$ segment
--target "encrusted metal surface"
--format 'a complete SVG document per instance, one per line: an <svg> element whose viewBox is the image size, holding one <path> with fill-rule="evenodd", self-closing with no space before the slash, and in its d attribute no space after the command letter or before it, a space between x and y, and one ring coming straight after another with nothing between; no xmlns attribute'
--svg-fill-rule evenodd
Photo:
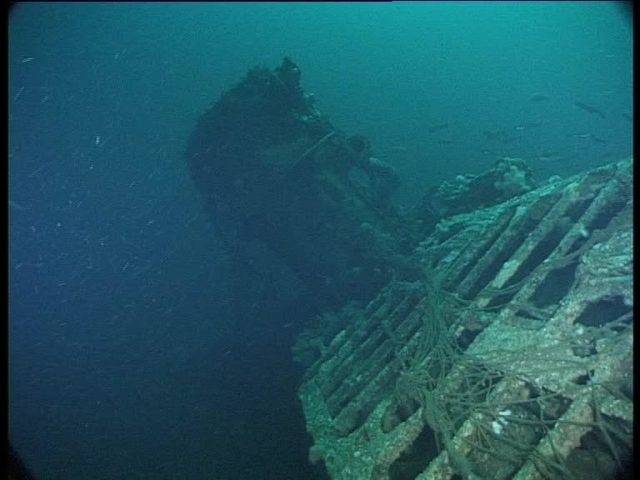
<svg viewBox="0 0 640 480"><path fill-rule="evenodd" d="M418 246L413 258L423 266L424 279L414 282L391 282L364 310L349 309L332 318L344 327L322 349L322 357L309 368L300 392L309 431L316 442L309 453L311 462L323 461L332 479L442 479L465 478L517 479L560 478L607 478L625 470L631 449L632 423L632 160L626 160L564 180L552 180L535 190L492 207L443 219L434 233Z"/></svg>

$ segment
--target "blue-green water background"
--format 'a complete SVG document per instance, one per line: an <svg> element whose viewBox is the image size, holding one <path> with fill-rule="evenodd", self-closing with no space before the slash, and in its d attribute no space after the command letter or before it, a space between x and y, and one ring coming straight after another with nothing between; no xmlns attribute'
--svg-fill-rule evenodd
<svg viewBox="0 0 640 480"><path fill-rule="evenodd" d="M254 479L313 478L306 464L308 441L295 395L296 374L290 364L288 351L297 317L257 304L255 329L236 331L230 310L229 263L188 176L183 153L196 118L255 64L275 67L286 54L301 66L303 87L317 96L319 109L344 131L369 136L376 154L396 167L404 180L396 202L411 206L427 187L459 174L482 172L502 155L526 158L539 180L555 173L564 176L631 155L632 27L628 10L616 3L448 3L438 4L20 4L9 16L9 436L39 479ZM488 140L482 132L504 130L513 138L508 144ZM577 100L603 111L604 118L576 107Z"/></svg>

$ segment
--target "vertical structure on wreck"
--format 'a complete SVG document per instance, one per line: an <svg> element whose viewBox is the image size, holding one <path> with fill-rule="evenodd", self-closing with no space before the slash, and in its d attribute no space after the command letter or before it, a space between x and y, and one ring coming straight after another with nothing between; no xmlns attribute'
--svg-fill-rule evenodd
<svg viewBox="0 0 640 480"><path fill-rule="evenodd" d="M193 180L203 196L207 209L229 241L235 243L253 239L262 241L294 271L325 305L337 305L349 299L369 299L391 278L396 258L393 253L407 244L403 223L389 203L390 194L397 183L396 175L390 167L372 157L368 141L362 136L348 137L336 129L314 106L313 96L305 93L300 86L300 70L286 57L281 66L273 70L253 68L240 83L225 93L199 120L188 147L187 158Z"/></svg>

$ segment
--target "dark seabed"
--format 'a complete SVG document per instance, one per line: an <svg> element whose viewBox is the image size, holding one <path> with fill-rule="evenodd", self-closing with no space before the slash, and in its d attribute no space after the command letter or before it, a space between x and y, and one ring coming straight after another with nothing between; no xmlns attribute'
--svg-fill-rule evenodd
<svg viewBox="0 0 640 480"><path fill-rule="evenodd" d="M27 3L14 6L9 15L9 193L8 197L9 243L9 438L37 480L187 479L324 479L326 474L308 462L309 438L297 393L302 371L292 360L291 347L296 335L316 314L312 295L279 260L257 244L244 254L245 270L230 261L229 250L205 209L187 168L185 150L197 118L254 66L276 67L288 55L302 69L302 86L317 97L317 107L340 129L369 138L376 156L395 167L403 181L393 200L400 206L412 206L426 189L458 175L486 171L501 157L524 158L539 181L553 175L567 176L632 155L632 27L628 8L615 2L443 3L416 4L158 4Z"/></svg>

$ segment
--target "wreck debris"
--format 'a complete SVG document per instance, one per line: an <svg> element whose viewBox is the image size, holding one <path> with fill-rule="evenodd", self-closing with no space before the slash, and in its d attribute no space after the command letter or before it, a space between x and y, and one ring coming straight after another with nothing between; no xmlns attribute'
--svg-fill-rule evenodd
<svg viewBox="0 0 640 480"><path fill-rule="evenodd" d="M414 282L392 282L362 310L338 312L332 319L333 331L342 326L331 340L325 339L299 390L310 432L314 438L313 459L324 462L332 479L484 479L611 478L629 467L633 421L631 376L632 318L632 284L631 161L623 161L564 180L555 180L527 193L483 209L444 218L416 250L413 259L424 267L424 277Z"/></svg>

